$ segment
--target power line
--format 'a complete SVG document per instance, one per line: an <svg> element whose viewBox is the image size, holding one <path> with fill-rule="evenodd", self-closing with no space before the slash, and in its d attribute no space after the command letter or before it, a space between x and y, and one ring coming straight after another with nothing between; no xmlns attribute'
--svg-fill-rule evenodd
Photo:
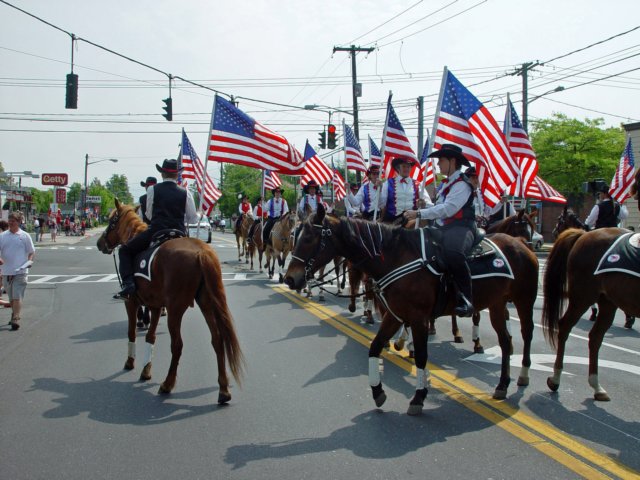
<svg viewBox="0 0 640 480"><path fill-rule="evenodd" d="M603 40L594 43L567 53L553 58L541 63L547 63L566 57L585 50L609 41L632 32L636 30L640 29L640 26L637 26L631 29L620 33Z"/></svg>
<svg viewBox="0 0 640 480"><path fill-rule="evenodd" d="M557 103L573 107L588 111L606 115L623 119L635 121L640 121L640 120L628 116L624 116L601 111L569 103L549 98L545 96L540 98L555 103Z"/></svg>
<svg viewBox="0 0 640 480"><path fill-rule="evenodd" d="M354 43L358 40L378 29L402 15L408 11L412 9L424 1L425 0L420 0L401 12L395 15L389 19L377 26L356 38L343 45L349 45Z"/></svg>

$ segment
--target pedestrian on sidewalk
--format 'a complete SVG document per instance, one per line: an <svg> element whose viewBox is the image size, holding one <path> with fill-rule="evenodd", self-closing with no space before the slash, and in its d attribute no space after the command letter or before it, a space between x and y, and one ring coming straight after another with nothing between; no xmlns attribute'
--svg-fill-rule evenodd
<svg viewBox="0 0 640 480"><path fill-rule="evenodd" d="M30 235L20 228L22 213L18 211L10 213L8 218L9 230L0 234L0 265L2 265L2 273L3 283L7 291L12 310L10 325L12 330L18 330L20 326L22 302L26 290L28 269L33 263L35 249Z"/></svg>
<svg viewBox="0 0 640 480"><path fill-rule="evenodd" d="M0 264L0 306L3 307L8 308L11 306L9 302L1 298L2 292L2 267ZM0 220L0 233L4 232L9 229L8 222L4 220Z"/></svg>
<svg viewBox="0 0 640 480"><path fill-rule="evenodd" d="M35 238L35 242L38 242L41 234L41 227L39 219L36 216L33 223L34 225Z"/></svg>
<svg viewBox="0 0 640 480"><path fill-rule="evenodd" d="M58 228L57 223L55 219L50 219L49 222L49 229L51 237L51 242L56 242L57 230Z"/></svg>

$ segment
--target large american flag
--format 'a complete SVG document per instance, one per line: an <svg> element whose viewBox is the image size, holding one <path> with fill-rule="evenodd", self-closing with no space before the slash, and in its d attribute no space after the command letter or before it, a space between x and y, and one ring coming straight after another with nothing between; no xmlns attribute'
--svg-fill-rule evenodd
<svg viewBox="0 0 640 480"><path fill-rule="evenodd" d="M381 153L379 149L371 137L371 136L368 137L369 143L369 156L370 166L380 166L382 161Z"/></svg>
<svg viewBox="0 0 640 480"><path fill-rule="evenodd" d="M392 168L391 161L394 157L403 156L415 159L417 161L416 155L413 150L404 129L393 108L391 102L391 94L388 100L386 120L385 123L382 146L383 155L384 175L388 178L395 176L395 172Z"/></svg>
<svg viewBox="0 0 640 480"><path fill-rule="evenodd" d="M420 165L413 165L411 172L411 178L418 181L418 182L422 182L424 178L426 171L426 177L424 185L428 185L435 180L435 176L432 162L430 158L428 158L429 150L429 138L427 137L422 154L420 160Z"/></svg>
<svg viewBox="0 0 640 480"><path fill-rule="evenodd" d="M216 95L214 101L210 131L208 160L238 164L254 168L267 169L281 173L293 175L300 175L304 166L301 156L285 137L270 130L257 122L228 101Z"/></svg>
<svg viewBox="0 0 640 480"><path fill-rule="evenodd" d="M437 112L433 132L434 149L439 149L445 143L452 143L461 147L465 156L476 165L485 203L493 208L499 201L501 194L517 178L518 166L513 159L503 133L487 108L472 95L459 81L454 75L445 68L442 88L438 102L439 108Z"/></svg>
<svg viewBox="0 0 640 480"><path fill-rule="evenodd" d="M611 186L609 192L612 197L621 204L630 196L630 190L634 180L634 167L635 163L632 148L631 138L629 138L611 183Z"/></svg>
<svg viewBox="0 0 640 480"><path fill-rule="evenodd" d="M222 196L222 192L218 189L207 172L204 193L203 195L202 191L203 179L205 175L204 166L193 148L191 143L186 133L183 128L180 158L183 166L182 177L184 181L191 179L195 180L197 190L200 195L200 202L201 208L206 216L210 216L216 202Z"/></svg>
<svg viewBox="0 0 640 480"><path fill-rule="evenodd" d="M264 170L264 182L265 190L272 190L282 185L282 182L279 177L277 173L269 170Z"/></svg>
<svg viewBox="0 0 640 480"><path fill-rule="evenodd" d="M325 164L319 157L307 140L305 148L304 159L304 174L301 179L301 185L304 186L311 180L315 180L320 186L332 180L333 176L333 173L330 167Z"/></svg>
<svg viewBox="0 0 640 480"><path fill-rule="evenodd" d="M518 165L518 174L516 180L509 187L505 193L515 196L525 198L530 187L538 171L538 162L527 133L524 129L510 99L508 97L504 126L504 133L513 157Z"/></svg>
<svg viewBox="0 0 640 480"><path fill-rule="evenodd" d="M348 169L364 172L366 172L367 169L359 142L351 128L343 122L345 155L346 163Z"/></svg>
<svg viewBox="0 0 640 480"><path fill-rule="evenodd" d="M333 169L333 179L332 179L335 195L335 199L340 202L346 195L345 182L343 178L337 169Z"/></svg>
<svg viewBox="0 0 640 480"><path fill-rule="evenodd" d="M566 198L537 175L531 183L527 192L526 197L529 198L563 204L567 203Z"/></svg>

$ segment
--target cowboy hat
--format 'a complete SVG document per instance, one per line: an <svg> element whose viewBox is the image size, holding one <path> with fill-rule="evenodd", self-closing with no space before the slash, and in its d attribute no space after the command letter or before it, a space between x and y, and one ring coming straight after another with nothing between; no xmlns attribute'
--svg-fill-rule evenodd
<svg viewBox="0 0 640 480"><path fill-rule="evenodd" d="M372 175L370 174L380 173L380 167L377 165L371 165L367 170L366 175Z"/></svg>
<svg viewBox="0 0 640 480"><path fill-rule="evenodd" d="M284 193L285 189L284 189L279 186L275 187L276 188L271 189L272 194L276 195L275 194L277 190L278 191L282 194Z"/></svg>
<svg viewBox="0 0 640 480"><path fill-rule="evenodd" d="M178 168L178 163L176 159L164 159L162 166L156 164L156 169L161 173L177 174L184 169L182 167Z"/></svg>
<svg viewBox="0 0 640 480"><path fill-rule="evenodd" d="M602 193L609 194L610 186L605 183L601 183L603 184L599 184L596 191L598 193Z"/></svg>
<svg viewBox="0 0 640 480"><path fill-rule="evenodd" d="M463 155L461 147L453 144L443 144L440 149L435 151L428 155L429 158L454 158L458 161L458 165L465 165L469 167L471 166L470 161Z"/></svg>
<svg viewBox="0 0 640 480"><path fill-rule="evenodd" d="M358 191L360 187L361 186L357 183L351 183L350 186L350 190L353 191Z"/></svg>
<svg viewBox="0 0 640 480"><path fill-rule="evenodd" d="M413 166L413 165L417 165L418 163L414 158L403 156L399 156L392 159L391 164L393 169L396 170L400 164L407 164Z"/></svg>
<svg viewBox="0 0 640 480"><path fill-rule="evenodd" d="M157 178L155 177L150 176L148 177L147 177L146 181L142 182L142 180L140 183L141 187L145 187L144 188L157 184Z"/></svg>
<svg viewBox="0 0 640 480"><path fill-rule="evenodd" d="M319 187L318 183L314 180L310 180L302 189L305 194L307 194L310 187L311 188L312 187L316 189L316 192L319 188Z"/></svg>

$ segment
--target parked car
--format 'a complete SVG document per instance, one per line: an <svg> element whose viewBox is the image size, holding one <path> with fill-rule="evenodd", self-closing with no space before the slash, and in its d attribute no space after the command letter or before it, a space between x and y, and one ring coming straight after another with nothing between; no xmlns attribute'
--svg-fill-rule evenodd
<svg viewBox="0 0 640 480"><path fill-rule="evenodd" d="M539 251L542 247L544 243L544 237L539 233L535 231L534 230L532 237L532 243L534 250Z"/></svg>
<svg viewBox="0 0 640 480"><path fill-rule="evenodd" d="M200 227L198 232L198 224L188 224L188 233L189 237L199 238L207 243L211 243L212 239L212 228L207 218L200 220Z"/></svg>

